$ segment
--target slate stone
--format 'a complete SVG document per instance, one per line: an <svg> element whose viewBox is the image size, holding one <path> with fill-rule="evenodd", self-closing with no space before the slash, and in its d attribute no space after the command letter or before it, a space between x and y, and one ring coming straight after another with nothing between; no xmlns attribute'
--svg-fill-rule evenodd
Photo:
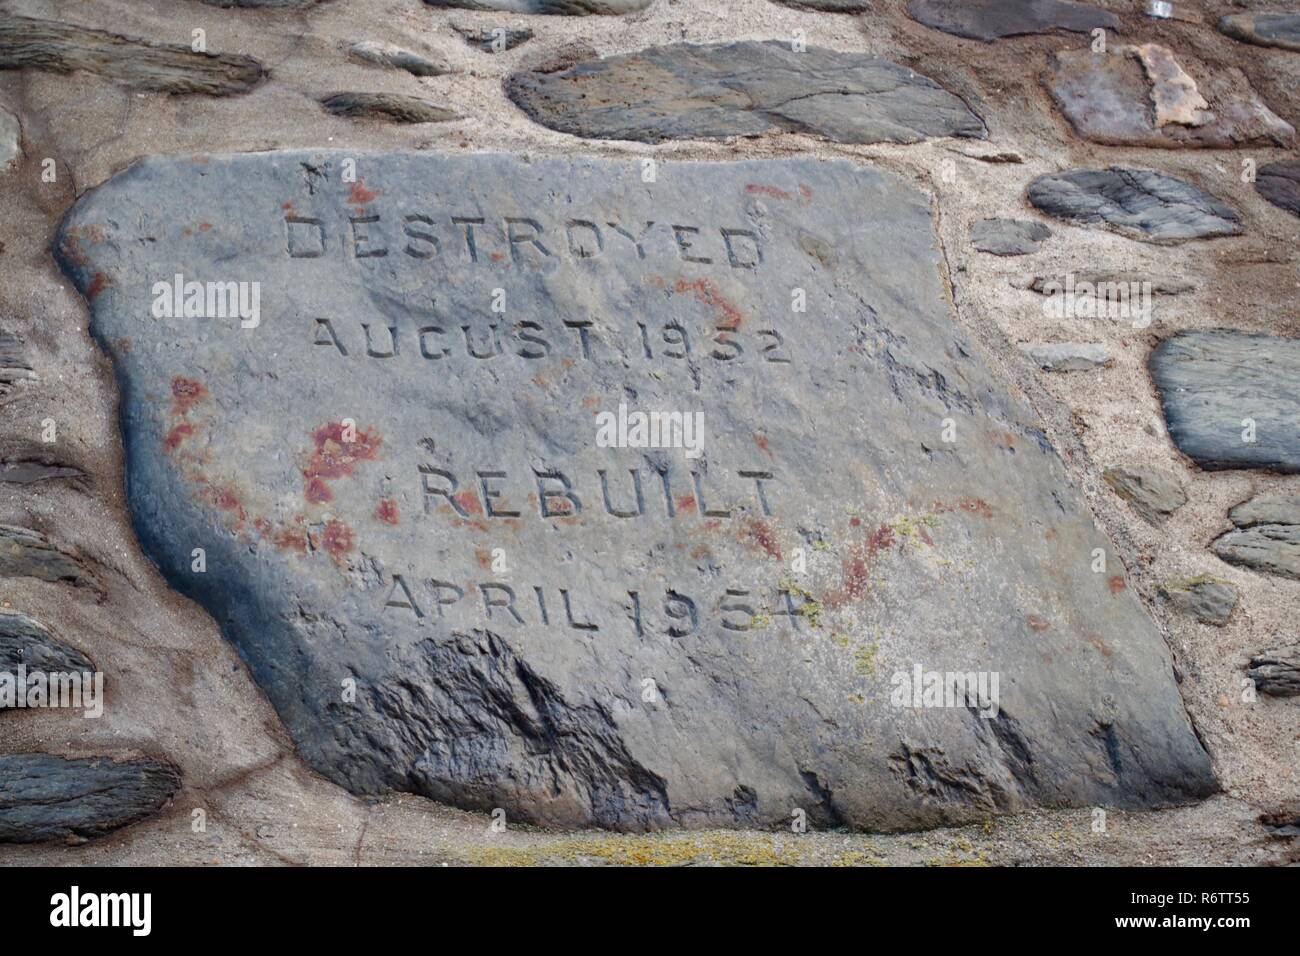
<svg viewBox="0 0 1300 956"><path fill-rule="evenodd" d="M1169 148L1289 147L1297 142L1294 128L1268 108L1239 69L1219 64L1212 69L1188 58L1190 75L1167 48L1153 44L1138 46L1114 46L1105 54L1094 53L1089 49L1061 51L1049 56L1045 83L1059 109L1080 136L1100 144Z"/></svg>
<svg viewBox="0 0 1300 956"><path fill-rule="evenodd" d="M728 45L675 44L586 62L560 72L524 72L513 75L506 84L509 95L534 121L565 133L590 138L658 142L674 139L755 136L774 131L806 132L847 143L908 143L944 136L984 139L985 125L960 99L932 80L900 65L861 54L813 48L795 54L787 43L747 41Z"/></svg>
<svg viewBox="0 0 1300 956"><path fill-rule="evenodd" d="M972 242L979 251L1001 256L1017 256L1036 252L1044 241L1052 235L1050 229L1040 222L1009 219L995 218L978 221L972 228Z"/></svg>
<svg viewBox="0 0 1300 956"><path fill-rule="evenodd" d="M1247 567L1263 573L1296 579L1300 579L1300 526L1287 524L1260 524L1248 528L1228 532L1213 541L1213 549L1218 556L1229 563Z"/></svg>
<svg viewBox="0 0 1300 956"><path fill-rule="evenodd" d="M94 838L139 821L160 811L180 787L180 773L169 764L148 760L116 762L104 757L69 759L42 753L0 755L0 843L29 843L45 841Z"/></svg>
<svg viewBox="0 0 1300 956"><path fill-rule="evenodd" d="M129 506L141 546L176 588L206 608L239 649L311 766L356 794L403 790L537 824L622 828L786 825L795 806L815 825L900 830L1034 806L1161 805L1200 798L1217 786L1177 693L1169 651L1114 560L1107 575L1093 574L1089 554L1107 544L1025 399L1008 393L953 317L929 200L902 175L839 161L660 163L653 183L629 160L293 152L143 160L82 197L57 234L56 256L92 308L91 331L119 370ZM259 281L261 321L153 317L151 282ZM596 417L622 405L705 417L700 456L675 448L605 447ZM999 708L894 706L890 696L913 670L1000 673ZM804 289L808 311L791 315L791 289ZM355 183L342 182L343 158L358 159ZM810 555L806 571L791 571L796 547ZM192 571L193 548L205 548L206 572ZM954 420L958 442L942 442L943 419Z"/></svg>
<svg viewBox="0 0 1300 956"><path fill-rule="evenodd" d="M0 609L0 673L15 674L21 664L29 671L86 673L95 671L95 666L84 654L56 639L43 624L20 612Z"/></svg>
<svg viewBox="0 0 1300 956"><path fill-rule="evenodd" d="M10 167L16 164L21 155L21 126L18 117L0 105L0 173L5 172Z"/></svg>
<svg viewBox="0 0 1300 956"><path fill-rule="evenodd" d="M1114 14L1091 5L1063 0L910 0L906 9L911 18L928 26L956 36L990 42L1004 37L1046 33L1060 30L1089 33L1096 28L1120 30L1120 22Z"/></svg>
<svg viewBox="0 0 1300 956"><path fill-rule="evenodd" d="M35 374L24 353L21 340L16 335L0 330L0 396L10 392L17 382L35 379Z"/></svg>
<svg viewBox="0 0 1300 956"><path fill-rule="evenodd" d="M1155 348L1147 364L1160 395L1169 434L1180 450L1205 469L1257 468L1292 474L1300 470L1300 382L1300 340L1224 330L1179 332ZM1254 442L1246 441L1249 418L1254 424Z"/></svg>
<svg viewBox="0 0 1300 956"><path fill-rule="evenodd" d="M338 92L320 100L325 110L335 115L353 118L377 118L407 124L443 122L460 118L455 112L418 97L402 94L382 92Z"/></svg>
<svg viewBox="0 0 1300 956"><path fill-rule="evenodd" d="M1291 697L1300 696L1300 643L1259 652L1250 660L1247 673L1259 692L1280 697Z"/></svg>
<svg viewBox="0 0 1300 956"><path fill-rule="evenodd" d="M350 54L358 59L371 63L403 70L416 76L438 76L448 72L447 68L430 60L426 57L390 43L378 41L363 41L351 45L348 49Z"/></svg>
<svg viewBox="0 0 1300 956"><path fill-rule="evenodd" d="M1103 286L1148 286L1152 295L1177 295L1196 290L1197 286L1195 281L1178 276L1133 272L1105 271L1084 271L1072 273L1035 277L1028 286L1034 292L1051 295L1071 285L1075 287L1085 284L1093 289Z"/></svg>
<svg viewBox="0 0 1300 956"><path fill-rule="evenodd" d="M1227 623L1238 601L1239 596L1237 588L1230 583L1204 576L1193 579L1165 584L1160 589L1162 595L1180 612L1192 615L1202 622L1219 626Z"/></svg>
<svg viewBox="0 0 1300 956"><path fill-rule="evenodd" d="M68 583L80 587L100 588L95 578L73 553L50 542L46 536L33 530L14 526L0 525L0 577L32 577L43 581Z"/></svg>
<svg viewBox="0 0 1300 956"><path fill-rule="evenodd" d="M1043 370L1063 372L1088 371L1109 365L1113 360L1107 347L1100 343L1067 342L1063 343L1034 342L1021 344L1018 349Z"/></svg>
<svg viewBox="0 0 1300 956"><path fill-rule="evenodd" d="M653 0L424 0L431 6L442 8L456 8L470 10L530 14L577 16L584 15L620 15L639 11L648 7Z"/></svg>
<svg viewBox="0 0 1300 956"><path fill-rule="evenodd" d="M1030 184L1027 195L1030 203L1045 214L1082 225L1101 225L1128 237L1159 244L1171 244L1193 239L1235 235L1242 232L1239 214L1219 199L1180 179L1153 171L1111 167L1099 170L1081 169L1040 176Z"/></svg>
<svg viewBox="0 0 1300 956"><path fill-rule="evenodd" d="M323 0L200 0L207 5L228 8L303 10L315 6Z"/></svg>
<svg viewBox="0 0 1300 956"><path fill-rule="evenodd" d="M1267 495L1254 498L1235 507L1229 513L1229 518L1238 528L1246 528L1261 524L1289 524L1300 525L1300 495Z"/></svg>
<svg viewBox="0 0 1300 956"><path fill-rule="evenodd" d="M1228 15L1221 18L1219 28L1222 32L1236 39L1262 46L1276 47L1300 52L1300 12L1265 12Z"/></svg>
<svg viewBox="0 0 1300 956"><path fill-rule="evenodd" d="M861 13L870 12L873 8L873 0L774 0L783 5L799 9L817 12L842 13Z"/></svg>
<svg viewBox="0 0 1300 956"><path fill-rule="evenodd" d="M504 52L522 45L535 37L531 29L523 28L515 29L501 28L477 30L464 28L453 24L453 28L468 44L488 53Z"/></svg>
<svg viewBox="0 0 1300 956"><path fill-rule="evenodd" d="M1103 478L1121 498L1125 499L1140 516L1153 525L1160 526L1165 518L1186 503L1187 497L1176 476L1162 469L1144 465L1110 467L1103 472Z"/></svg>
<svg viewBox="0 0 1300 956"><path fill-rule="evenodd" d="M1300 160L1289 160L1268 164L1258 168L1255 185L1257 192L1270 203L1300 217Z"/></svg>
<svg viewBox="0 0 1300 956"><path fill-rule="evenodd" d="M136 89L181 94L233 95L247 92L266 79L266 71L257 60L243 55L193 52L188 46L158 44L58 22L0 13L0 69L32 69L60 73L87 71Z"/></svg>
<svg viewBox="0 0 1300 956"><path fill-rule="evenodd" d="M0 482L19 484L33 484L41 481L59 479L79 479L85 477L84 472L75 467L64 465L49 459L29 458L24 459L0 461Z"/></svg>

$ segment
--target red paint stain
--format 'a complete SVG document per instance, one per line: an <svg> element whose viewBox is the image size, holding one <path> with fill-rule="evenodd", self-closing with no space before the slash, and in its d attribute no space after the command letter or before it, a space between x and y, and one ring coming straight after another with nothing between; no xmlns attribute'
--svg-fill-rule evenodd
<svg viewBox="0 0 1300 956"><path fill-rule="evenodd" d="M861 523L861 519L858 517L852 517L849 522L850 526L855 528L860 527Z"/></svg>
<svg viewBox="0 0 1300 956"><path fill-rule="evenodd" d="M208 398L208 392L201 382L178 375L172 379L171 390L173 398L172 413L177 416L183 417L187 415L195 404Z"/></svg>
<svg viewBox="0 0 1300 956"><path fill-rule="evenodd" d="M696 501L694 496L689 494L677 498L675 502L675 507L677 511L692 511L696 509Z"/></svg>
<svg viewBox="0 0 1300 956"><path fill-rule="evenodd" d="M395 526L399 524L400 517L397 503L391 499L386 498L379 500L375 513L375 517L379 520L387 524Z"/></svg>
<svg viewBox="0 0 1300 956"><path fill-rule="evenodd" d="M677 293L692 292L697 301L712 308L720 320L719 326L725 329L738 329L744 321L742 313L722 296L718 286L710 279L703 278L690 282L679 278L674 287Z"/></svg>
<svg viewBox="0 0 1300 956"><path fill-rule="evenodd" d="M747 532L750 538L756 543L771 557L777 560L782 560L782 552L770 527L765 522L752 517L747 524Z"/></svg>
<svg viewBox="0 0 1300 956"><path fill-rule="evenodd" d="M365 187L363 178L351 185L349 193L349 203L363 206L373 201L382 194L378 191L371 190Z"/></svg>
<svg viewBox="0 0 1300 956"><path fill-rule="evenodd" d="M164 445L165 451L169 453L173 452L189 437L193 434L193 426L188 423L183 422L174 426L168 433L164 441Z"/></svg>
<svg viewBox="0 0 1300 956"><path fill-rule="evenodd" d="M1104 657L1108 657L1112 656L1113 651L1098 637L1094 635L1089 635L1087 639L1090 644L1101 653Z"/></svg>
<svg viewBox="0 0 1300 956"><path fill-rule="evenodd" d="M1046 619L1040 616L1031 614L1026 619L1031 629L1040 632L1046 630L1050 625Z"/></svg>
<svg viewBox="0 0 1300 956"><path fill-rule="evenodd" d="M302 472L306 482L305 495L309 502L319 504L332 500L332 492L329 486L329 481L353 475L358 462L377 460L377 451L383 440L373 430L369 431L354 427L350 428L339 422L331 422L314 430L312 438L316 449Z"/></svg>
<svg viewBox="0 0 1300 956"><path fill-rule="evenodd" d="M111 284L107 276L102 273L96 272L86 292L87 299L94 299L106 289Z"/></svg>
<svg viewBox="0 0 1300 956"><path fill-rule="evenodd" d="M868 593L870 586L870 571L873 560L880 551L890 548L896 541L893 526L882 524L868 536L865 545L859 544L851 548L841 565L841 583L837 589L825 595L823 602L827 607L834 609L862 598ZM855 527L860 525L860 520L855 518L849 522Z"/></svg>
<svg viewBox="0 0 1300 956"><path fill-rule="evenodd" d="M753 195L760 195L783 200L789 200L793 198L790 193L773 186L760 184L748 184L746 187L746 193Z"/></svg>
<svg viewBox="0 0 1300 956"><path fill-rule="evenodd" d="M961 500L957 504L960 509L983 518L990 519L994 516L992 508L988 503L981 499L973 498L966 498Z"/></svg>
<svg viewBox="0 0 1300 956"><path fill-rule="evenodd" d="M1108 586L1112 595L1117 595L1126 590L1126 583L1121 575L1114 575L1108 581Z"/></svg>
<svg viewBox="0 0 1300 956"><path fill-rule="evenodd" d="M453 495L453 499L461 510L469 514L480 515L484 514L483 509L476 495L471 491L464 491Z"/></svg>
<svg viewBox="0 0 1300 956"><path fill-rule="evenodd" d="M209 231L213 228L212 223L204 222L199 225L199 229L201 232L205 232Z"/></svg>
<svg viewBox="0 0 1300 956"><path fill-rule="evenodd" d="M352 530L343 522L336 520L331 520L325 525L321 541L322 548L333 557L337 558L351 551L354 545L354 536Z"/></svg>
<svg viewBox="0 0 1300 956"><path fill-rule="evenodd" d="M758 448L770 457L772 457L767 436L759 434L754 434L754 442Z"/></svg>

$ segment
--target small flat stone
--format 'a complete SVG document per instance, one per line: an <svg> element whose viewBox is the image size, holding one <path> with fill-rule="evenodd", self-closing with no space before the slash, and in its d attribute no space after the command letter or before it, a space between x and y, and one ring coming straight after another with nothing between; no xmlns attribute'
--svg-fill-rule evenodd
<svg viewBox="0 0 1300 956"><path fill-rule="evenodd" d="M85 655L55 638L44 625L24 613L0 608L0 673L15 674L19 665L24 665L28 671L93 673L95 667Z"/></svg>
<svg viewBox="0 0 1300 956"><path fill-rule="evenodd" d="M1175 148L1232 148L1252 146L1291 146L1297 141L1294 128L1265 105L1241 71L1224 65L1211 69L1186 57L1190 75L1167 48L1149 44L1140 46L1115 46L1102 55L1088 49L1060 51L1049 56L1045 81L1055 103L1080 136L1101 144Z"/></svg>
<svg viewBox="0 0 1300 956"><path fill-rule="evenodd" d="M1001 256L1017 256L1036 252L1044 241L1051 236L1051 230L1040 222L998 218L980 220L972 227L972 242L979 251Z"/></svg>
<svg viewBox="0 0 1300 956"><path fill-rule="evenodd" d="M1111 167L1107 169L1079 169L1041 176L1029 184L1028 197L1031 204L1046 214L1082 225L1101 225L1128 237L1159 244L1177 243L1193 239L1235 235L1242 233L1239 214L1219 199L1180 179L1148 170Z"/></svg>
<svg viewBox="0 0 1300 956"><path fill-rule="evenodd" d="M316 5L323 0L201 0L204 4L225 8L264 9L303 10Z"/></svg>
<svg viewBox="0 0 1300 956"><path fill-rule="evenodd" d="M1160 586L1161 594L1180 612L1190 614L1202 622L1220 626L1227 622L1239 599L1238 589L1230 583L1204 576L1185 581L1173 582Z"/></svg>
<svg viewBox="0 0 1300 956"><path fill-rule="evenodd" d="M1147 364L1161 399L1169 435L1181 451L1206 469L1258 468L1288 473L1300 471L1300 368L1300 340L1224 330L1179 332L1155 348Z"/></svg>
<svg viewBox="0 0 1300 956"><path fill-rule="evenodd" d="M508 28L474 29L453 25L453 29L470 45L488 53L496 53L511 50L533 39L535 33L530 29L524 28L512 29Z"/></svg>
<svg viewBox="0 0 1300 956"><path fill-rule="evenodd" d="M906 9L910 17L928 26L957 36L991 42L1002 37L1047 33L1059 30L1088 33L1097 28L1120 30L1120 22L1114 14L1091 5L1063 0L911 0Z"/></svg>
<svg viewBox="0 0 1300 956"><path fill-rule="evenodd" d="M1250 660L1247 675L1254 683L1259 692L1280 697L1291 697L1300 696L1300 643L1261 651ZM1300 822L1299 818L1291 821L1293 826Z"/></svg>
<svg viewBox="0 0 1300 956"><path fill-rule="evenodd" d="M1287 524L1300 525L1300 495L1265 495L1256 497L1231 509L1228 517L1238 528L1246 528L1260 524Z"/></svg>
<svg viewBox="0 0 1300 956"><path fill-rule="evenodd" d="M1216 554L1225 561L1264 573L1296 579L1300 579L1300 525L1282 524L1259 524L1248 528L1228 532L1216 539L1212 546Z"/></svg>
<svg viewBox="0 0 1300 956"><path fill-rule="evenodd" d="M456 8L468 10L526 14L576 16L589 15L621 15L640 11L648 7L653 0L424 0L428 5L441 8Z"/></svg>
<svg viewBox="0 0 1300 956"><path fill-rule="evenodd" d="M1187 502L1187 497L1177 477L1167 471L1146 465L1116 466L1104 470L1103 478L1119 496L1129 502L1135 512L1152 524L1158 526L1171 514Z"/></svg>
<svg viewBox="0 0 1300 956"><path fill-rule="evenodd" d="M1257 192L1270 203L1300 217L1300 160L1286 160L1259 167L1255 185Z"/></svg>
<svg viewBox="0 0 1300 956"><path fill-rule="evenodd" d="M870 12L873 8L873 0L776 0L774 1L790 7L818 12L841 13L848 13L852 14Z"/></svg>
<svg viewBox="0 0 1300 956"><path fill-rule="evenodd" d="M962 100L930 79L894 63L857 53L811 48L796 54L787 43L748 41L726 45L677 44L584 62L562 72L521 72L507 82L508 95L535 121L562 132L589 138L659 142L672 139L753 136L775 131L805 132L848 143L913 143L932 137L985 138L985 125Z"/></svg>
<svg viewBox="0 0 1300 956"><path fill-rule="evenodd" d="M172 765L150 760L116 762L106 757L71 759L40 753L0 755L0 843L24 843L98 837L158 813L180 787L180 774Z"/></svg>
<svg viewBox="0 0 1300 956"><path fill-rule="evenodd" d="M0 172L4 172L18 161L21 155L21 125L17 117L0 105Z"/></svg>
<svg viewBox="0 0 1300 956"><path fill-rule="evenodd" d="M320 102L326 111L335 115L352 118L378 118L405 124L413 124L443 122L458 119L458 114L419 97L403 94L380 92L338 92L323 98Z"/></svg>
<svg viewBox="0 0 1300 956"><path fill-rule="evenodd" d="M1057 294L1063 289L1085 287L1093 290L1123 286L1127 288L1148 287L1152 295L1177 295L1196 290L1197 286L1194 281L1176 276L1135 272L1086 271L1082 272L1035 277L1027 287L1038 294L1052 295Z"/></svg>
<svg viewBox="0 0 1300 956"><path fill-rule="evenodd" d="M1062 372L1087 371L1108 365L1113 361L1108 349L1103 344L1097 343L1071 342L1058 343L1033 342L1020 344L1019 349L1043 370Z"/></svg>
<svg viewBox="0 0 1300 956"><path fill-rule="evenodd" d="M0 461L0 482L19 484L33 484L41 481L59 479L77 479L85 477L84 472L77 468L60 464L50 459L32 458Z"/></svg>
<svg viewBox="0 0 1300 956"><path fill-rule="evenodd" d="M0 525L0 577L32 577L43 581L68 583L75 586L99 589L99 585L75 555L53 544L42 533L19 527Z"/></svg>
<svg viewBox="0 0 1300 956"><path fill-rule="evenodd" d="M25 357L21 341L16 335L0 330L0 396L9 392L16 382L35 379L35 373Z"/></svg>
<svg viewBox="0 0 1300 956"><path fill-rule="evenodd" d="M1228 15L1219 20L1219 30L1235 39L1262 46L1276 47L1300 52L1300 12L1263 12Z"/></svg>
<svg viewBox="0 0 1300 956"><path fill-rule="evenodd" d="M0 69L32 69L61 73L84 70L136 89L179 94L235 95L249 91L265 79L266 71L258 61L244 55L196 53L187 46L158 44L58 22L0 13Z"/></svg>
<svg viewBox="0 0 1300 956"><path fill-rule="evenodd" d="M350 45L349 54L363 61L404 70L416 76L438 76L448 72L446 67L436 63L421 55L390 43L378 41L363 41Z"/></svg>

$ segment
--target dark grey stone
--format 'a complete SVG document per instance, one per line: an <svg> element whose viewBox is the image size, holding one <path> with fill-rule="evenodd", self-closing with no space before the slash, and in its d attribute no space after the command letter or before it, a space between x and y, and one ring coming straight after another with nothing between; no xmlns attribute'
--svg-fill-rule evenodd
<svg viewBox="0 0 1300 956"><path fill-rule="evenodd" d="M98 837L157 813L180 787L180 773L169 764L148 760L116 762L104 757L69 759L42 753L0 755L0 843L25 843Z"/></svg>
<svg viewBox="0 0 1300 956"><path fill-rule="evenodd" d="M1300 216L1300 160L1289 160L1268 164L1258 169L1255 186L1258 193L1269 202L1295 215Z"/></svg>
<svg viewBox="0 0 1300 956"><path fill-rule="evenodd" d="M1218 556L1229 563L1244 566L1263 573L1300 579L1300 525L1280 524L1259 524L1248 528L1228 532L1213 541L1213 549Z"/></svg>
<svg viewBox="0 0 1300 956"><path fill-rule="evenodd" d="M1220 626L1228 621L1239 597L1237 588L1230 583L1205 576L1183 581L1171 582L1161 586L1161 594L1180 612L1192 615L1202 622Z"/></svg>
<svg viewBox="0 0 1300 956"><path fill-rule="evenodd" d="M22 154L22 133L21 124L17 116L0 105L0 173L6 172L10 166L16 164Z"/></svg>
<svg viewBox="0 0 1300 956"><path fill-rule="evenodd" d="M1097 28L1120 30L1120 22L1114 14L1091 5L1063 0L910 0L906 8L909 16L925 25L957 36L991 42L1002 37L1053 32L1059 30L1088 33Z"/></svg>
<svg viewBox="0 0 1300 956"><path fill-rule="evenodd" d="M1238 528L1245 528L1260 524L1289 524L1300 525L1300 495L1267 495L1254 498L1235 507L1229 513L1229 518Z"/></svg>
<svg viewBox="0 0 1300 956"><path fill-rule="evenodd" d="M873 8L873 0L774 0L783 5L795 8L817 12L842 13L861 13L870 12Z"/></svg>
<svg viewBox="0 0 1300 956"><path fill-rule="evenodd" d="M582 63L562 72L524 72L513 75L506 84L511 97L535 122L581 137L658 142L671 139L752 136L779 130L811 133L844 143L911 142L942 136L985 138L985 125L961 100L932 80L900 65L861 54L812 48L796 53L786 43L749 41L725 45L676 44Z"/></svg>
<svg viewBox="0 0 1300 956"><path fill-rule="evenodd" d="M1052 235L1050 229L1040 222L998 218L977 221L972 228L972 242L979 251L1002 256L1017 256L1036 252L1044 241Z"/></svg>
<svg viewBox="0 0 1300 956"><path fill-rule="evenodd" d="M329 0L201 0L204 4L225 8L266 9L303 10Z"/></svg>
<svg viewBox="0 0 1300 956"><path fill-rule="evenodd" d="M1103 478L1119 496L1129 502L1135 511L1149 523L1159 526L1165 518L1186 503L1187 498L1176 476L1164 470L1144 465L1110 467L1104 471Z"/></svg>
<svg viewBox="0 0 1300 956"><path fill-rule="evenodd" d="M1132 272L1106 271L1085 271L1074 273L1035 277L1028 287L1033 291L1047 295L1054 294L1070 285L1077 286L1085 284L1093 290L1101 286L1111 287L1149 284L1151 295L1176 295L1196 290L1197 284L1192 280L1177 276Z"/></svg>
<svg viewBox="0 0 1300 956"><path fill-rule="evenodd" d="M324 98L320 101L326 111L336 115L353 118L377 118L407 124L443 122L459 118L455 112L418 97L404 94L381 92L338 92Z"/></svg>
<svg viewBox="0 0 1300 956"><path fill-rule="evenodd" d="M30 577L49 582L59 582L101 590L98 582L74 554L50 542L45 535L30 529L0 524L0 577Z"/></svg>
<svg viewBox="0 0 1300 956"><path fill-rule="evenodd" d="M85 655L55 638L44 625L23 613L0 609L0 673L14 674L22 664L30 671L37 670L45 672L94 672L94 666Z"/></svg>
<svg viewBox="0 0 1300 956"><path fill-rule="evenodd" d="M1181 332L1167 339L1154 349L1147 365L1160 395L1170 437L1182 451L1205 469L1261 468L1290 474L1300 470L1300 371L1300 340L1222 330ZM1250 422L1254 422L1254 442L1248 442Z"/></svg>
<svg viewBox="0 0 1300 956"><path fill-rule="evenodd" d="M374 41L362 41L351 45L348 49L350 54L363 61L379 65L400 69L417 76L438 76L448 72L447 68L417 53L386 42Z"/></svg>
<svg viewBox="0 0 1300 956"><path fill-rule="evenodd" d="M502 52L516 48L533 39L534 33L531 29L523 28L516 29L500 28L500 35L493 29L468 29L453 24L453 28L468 44L488 53Z"/></svg>
<svg viewBox="0 0 1300 956"><path fill-rule="evenodd" d="M25 356L21 339L16 335L0 330L0 395L4 395L12 390L17 382L35 379L35 374L29 362Z"/></svg>
<svg viewBox="0 0 1300 956"><path fill-rule="evenodd" d="M196 53L187 46L163 45L53 21L36 19L0 12L0 69L33 69L61 73L84 70L137 89L179 94L204 94L220 96L244 93L261 83L267 75L261 64L247 55Z"/></svg>
<svg viewBox="0 0 1300 956"><path fill-rule="evenodd" d="M1300 696L1300 643L1261 651L1249 661L1248 674L1259 692L1280 697L1291 697Z"/></svg>
<svg viewBox="0 0 1300 956"><path fill-rule="evenodd" d="M639 11L648 7L653 0L424 0L433 7L510 13L577 16L584 15L620 15Z"/></svg>
<svg viewBox="0 0 1300 956"><path fill-rule="evenodd" d="M1084 225L1100 224L1129 237L1156 243L1175 243L1193 239L1235 235L1242 232L1239 214L1225 203L1183 180L1153 171L1113 167L1103 170L1081 169L1041 176L1033 181L1028 190L1028 199L1039 210L1054 217Z"/></svg>
<svg viewBox="0 0 1300 956"><path fill-rule="evenodd" d="M1100 343L1067 342L1059 343L1034 342L1020 344L1018 349L1044 370L1061 372L1088 371L1111 364L1112 357L1106 346Z"/></svg>
<svg viewBox="0 0 1300 956"><path fill-rule="evenodd" d="M815 825L897 830L1036 806L1159 806L1203 797L1217 787L1175 685L1169 650L1119 569L1093 574L1090 554L1108 545L1025 399L1008 393L952 315L929 201L902 175L843 162L660 163L651 183L634 160L293 152L144 160L82 197L56 237L59 262L90 302L93 332L120 374L128 501L141 546L175 587L208 609L243 655L311 766L358 794L400 789L538 824L623 828L785 825L796 807ZM261 322L153 317L152 282L260 281ZM678 449L601 447L596 415L628 408L704 414L704 446L697 460ZM890 696L913 669L1001 674L1000 711L896 706ZM793 288L805 290L807 312L791 314ZM355 159L357 183L342 182L343 159ZM206 550L206 572L191 570L195 547ZM809 555L805 572L791 570L796 547Z"/></svg>
<svg viewBox="0 0 1300 956"><path fill-rule="evenodd" d="M19 484L31 484L42 481L57 479L78 479L86 477L79 468L61 464L55 460L44 458L30 458L26 459L0 461L0 482Z"/></svg>
<svg viewBox="0 0 1300 956"><path fill-rule="evenodd" d="M1278 47L1289 50L1300 51L1300 12L1265 12L1228 15L1221 18L1218 25L1221 31L1236 39L1262 46Z"/></svg>

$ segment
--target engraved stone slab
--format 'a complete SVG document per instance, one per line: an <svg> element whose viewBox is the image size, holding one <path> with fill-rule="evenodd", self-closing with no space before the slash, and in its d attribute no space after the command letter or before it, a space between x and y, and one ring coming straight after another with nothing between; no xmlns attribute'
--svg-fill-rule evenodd
<svg viewBox="0 0 1300 956"><path fill-rule="evenodd" d="M301 152L144 160L82 198L59 232L57 258L92 306L94 335L113 358L121 386L129 501L142 545L176 587L208 609L243 654L310 764L355 793L400 789L544 824L633 827L785 824L798 808L815 824L900 830L1038 805L1157 805L1197 799L1217 786L1176 690L1168 651L1022 399L1006 390L953 320L928 200L901 176L840 162L662 163L648 182L639 163ZM185 283L261 283L258 321L190 316L174 300L175 275ZM633 414L702 415L701 448L640 447ZM985 692L922 693L942 673L985 675Z"/></svg>

